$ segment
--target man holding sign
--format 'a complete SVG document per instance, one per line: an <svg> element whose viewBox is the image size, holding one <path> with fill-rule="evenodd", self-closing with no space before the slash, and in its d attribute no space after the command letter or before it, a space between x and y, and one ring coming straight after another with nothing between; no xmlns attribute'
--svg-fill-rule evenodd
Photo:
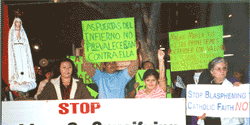
<svg viewBox="0 0 250 125"><path fill-rule="evenodd" d="M83 68L91 78L97 85L99 90L99 98L103 99L108 98L124 98L124 91L126 84L133 78L136 73L138 69L138 59L136 60L131 60L131 63L128 68L125 69L121 71L116 71L117 67L116 62L105 62L104 71L101 71L95 68L94 67L92 63L86 61L84 47L84 40L82 40L82 47L84 52L83 59ZM137 45L137 50L139 47L137 43Z"/></svg>

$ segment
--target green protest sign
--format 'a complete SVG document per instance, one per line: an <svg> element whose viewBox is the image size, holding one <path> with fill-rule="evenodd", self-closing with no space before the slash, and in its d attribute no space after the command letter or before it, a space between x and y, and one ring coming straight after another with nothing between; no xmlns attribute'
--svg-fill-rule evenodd
<svg viewBox="0 0 250 125"><path fill-rule="evenodd" d="M208 67L208 63L213 59L216 57L224 57L224 51L222 50L223 42L223 27L221 24L220 26L216 26L205 28L203 28L188 30L174 32L170 32L169 35L169 41L171 50L171 54L170 58L171 62L171 71L184 71L188 70L207 69Z"/></svg>
<svg viewBox="0 0 250 125"><path fill-rule="evenodd" d="M145 83L144 82L143 77L144 73L148 70L138 70L135 76L136 83L137 81L139 84L139 86L138 86L136 91L138 91L142 89L145 89L146 87ZM167 83L167 87L171 87L171 82L170 69L167 69L166 71ZM167 98L171 98L172 97L171 94L171 92L170 94L168 90L167 92ZM160 72L158 71L160 70L156 69L157 72Z"/></svg>
<svg viewBox="0 0 250 125"><path fill-rule="evenodd" d="M67 58L71 59L74 63L78 71L78 77L83 79L83 83L86 84L92 84L94 83L92 79L91 79L89 75L87 75L87 72L83 70L82 65L83 67L83 57L81 56L67 56ZM96 97L98 94L97 92L90 88L91 87L86 86L89 91L91 95L92 96L96 98ZM94 66L95 68L99 69L100 65L100 63L95 63Z"/></svg>
<svg viewBox="0 0 250 125"><path fill-rule="evenodd" d="M108 62L119 61L132 60L136 60L137 56L136 46L135 41L136 41L135 36L135 29L134 18L132 17L130 18L108 19L88 21L82 21L83 37L84 41L85 39L84 46L86 61L89 62Z"/></svg>

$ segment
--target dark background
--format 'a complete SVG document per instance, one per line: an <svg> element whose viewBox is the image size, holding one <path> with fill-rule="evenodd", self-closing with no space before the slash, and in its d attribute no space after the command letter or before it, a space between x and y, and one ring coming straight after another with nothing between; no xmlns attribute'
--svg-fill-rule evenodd
<svg viewBox="0 0 250 125"><path fill-rule="evenodd" d="M32 51L34 65L39 65L39 60L43 58L49 59L56 59L72 55L72 43L74 43L76 47L80 47L80 43L82 38L81 20L91 20L104 19L103 15L94 9L85 5L81 2L56 3L50 2L6 2L4 3L8 5L9 25L11 28L15 15L14 11L18 10L23 13L21 17L26 34L27 34ZM203 20L205 27L212 26L223 25L225 35L229 34L234 36L230 38L227 38L223 40L226 46L225 54L234 54L234 57L225 57L229 62L230 73L235 69L241 67L246 68L244 72L248 73L249 53L249 7L248 3L244 4L240 3L210 3L205 9L203 17L198 15L201 9L198 3L162 3L159 19L157 25L157 31L156 40L157 46L161 44L165 47L168 47L168 32L198 28L202 28L197 25ZM40 45L41 50L35 51L32 47L36 44ZM229 14L234 14L230 19L228 16ZM197 19L198 23L194 23Z"/></svg>

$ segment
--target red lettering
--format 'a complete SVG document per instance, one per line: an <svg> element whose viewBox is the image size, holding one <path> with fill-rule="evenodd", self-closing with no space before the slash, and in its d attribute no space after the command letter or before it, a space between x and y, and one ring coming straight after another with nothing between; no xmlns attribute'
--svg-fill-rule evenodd
<svg viewBox="0 0 250 125"><path fill-rule="evenodd" d="M89 104L87 103L81 103L80 108L80 112L84 114L90 113L89 112ZM85 108L85 112L84 110ZM85 106L84 107L84 105L85 105Z"/></svg>
<svg viewBox="0 0 250 125"><path fill-rule="evenodd" d="M76 106L76 105L80 103L70 103L72 106L72 108L73 112L72 110L73 114L76 114L77 113Z"/></svg>
<svg viewBox="0 0 250 125"><path fill-rule="evenodd" d="M91 103L91 107L90 108L90 104L86 102L82 103L80 105L80 112L83 114L88 114L90 111L91 109L91 113L95 113L95 110L100 108L101 107L100 103L96 102ZM61 110L59 110L59 114L67 114L69 113L69 109L65 107L69 107L69 105L72 105L72 112L73 114L77 114L77 105L79 105L79 103L68 103L70 104L66 103L60 103L59 106L60 109L61 107Z"/></svg>
<svg viewBox="0 0 250 125"><path fill-rule="evenodd" d="M240 110L241 106L241 101L239 106L238 102L237 101L235 111L237 111L237 107L240 108L238 110Z"/></svg>
<svg viewBox="0 0 250 125"><path fill-rule="evenodd" d="M69 110L65 107L69 107L69 104L67 103L61 103L60 105L59 103L59 107L63 110L59 110L59 114L68 114L69 112Z"/></svg>
<svg viewBox="0 0 250 125"><path fill-rule="evenodd" d="M242 106L242 110L245 111L248 109L248 102L244 102ZM246 108L244 108L244 106L246 103Z"/></svg>
<svg viewBox="0 0 250 125"><path fill-rule="evenodd" d="M237 106L239 111L240 110L243 109L241 110L246 111L248 108L248 102L244 102L243 105L241 101L239 105L239 101L238 103L237 101L235 111L237 111ZM246 105L246 106L245 107L245 105Z"/></svg>
<svg viewBox="0 0 250 125"><path fill-rule="evenodd" d="M95 113L95 109L99 109L101 107L100 104L101 103L96 102L95 103L91 103L91 113ZM96 106L95 107L95 105L96 105Z"/></svg>

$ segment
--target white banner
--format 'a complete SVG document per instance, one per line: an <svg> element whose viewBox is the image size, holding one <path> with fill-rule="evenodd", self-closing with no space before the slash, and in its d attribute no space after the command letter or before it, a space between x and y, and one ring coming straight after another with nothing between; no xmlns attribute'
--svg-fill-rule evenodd
<svg viewBox="0 0 250 125"><path fill-rule="evenodd" d="M186 93L187 99L186 107L187 111L187 115L194 116L201 116L205 112L207 116L216 117L249 117L249 84L244 84L246 85L240 85L240 87L225 86L219 85L189 85L188 84Z"/></svg>
<svg viewBox="0 0 250 125"><path fill-rule="evenodd" d="M62 100L40 101L18 101L2 102L2 121L3 125L21 125L19 124L28 125L32 124L37 125L67 125L72 122L76 123L78 125L134 125L141 124L146 125L175 124L182 125L186 124L185 107L185 99L98 99L94 100Z"/></svg>

